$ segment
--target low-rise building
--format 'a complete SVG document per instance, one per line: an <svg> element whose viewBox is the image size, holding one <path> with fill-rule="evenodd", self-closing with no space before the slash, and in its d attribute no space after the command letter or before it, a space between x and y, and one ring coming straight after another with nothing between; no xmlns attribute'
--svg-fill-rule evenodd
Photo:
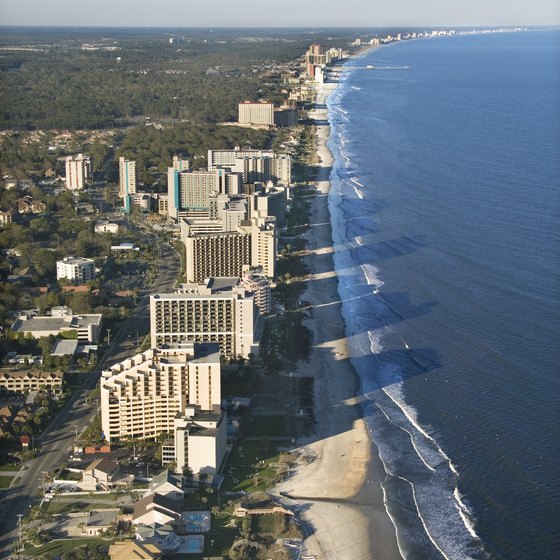
<svg viewBox="0 0 560 560"><path fill-rule="evenodd" d="M81 489L88 491L105 490L110 490L119 487L127 487L133 482L133 475L128 475L121 472L119 466L115 461L106 458L102 458L94 461L83 470L82 480L79 485Z"/></svg>
<svg viewBox="0 0 560 560"><path fill-rule="evenodd" d="M151 526L155 524L160 525L170 524L176 528L182 528L181 507L174 501L157 493L149 495L135 503L131 521L135 525L146 525Z"/></svg>
<svg viewBox="0 0 560 560"><path fill-rule="evenodd" d="M40 390L44 391L47 390L56 395L61 394L63 389L64 376L64 372L48 372L30 369L26 371L16 370L0 370L0 393L9 394L25 394L34 391Z"/></svg>
<svg viewBox="0 0 560 560"><path fill-rule="evenodd" d="M58 308L52 308L52 316L36 316L24 315L16 319L11 328L12 333L20 333L31 336L36 339L52 335L55 336L71 331L75 331L77 340L83 342L97 342L101 328L102 322L102 314L92 314L74 315L69 307L62 306Z"/></svg>
<svg viewBox="0 0 560 560"><path fill-rule="evenodd" d="M166 469L152 478L147 491L145 492L144 497L146 497L152 494L157 493L170 499L177 500L181 500L184 495L182 484L182 474L174 473Z"/></svg>
<svg viewBox="0 0 560 560"><path fill-rule="evenodd" d="M162 550L156 545L152 543L144 543L133 541L117 541L109 546L108 554L111 560L152 560L160 557Z"/></svg>
<svg viewBox="0 0 560 560"><path fill-rule="evenodd" d="M118 223L111 222L108 220L98 220L94 226L94 233L109 233L114 234L118 233L119 227Z"/></svg>

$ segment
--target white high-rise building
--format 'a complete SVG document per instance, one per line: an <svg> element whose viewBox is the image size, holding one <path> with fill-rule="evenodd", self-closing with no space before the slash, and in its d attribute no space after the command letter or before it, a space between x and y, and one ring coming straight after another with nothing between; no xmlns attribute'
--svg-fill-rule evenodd
<svg viewBox="0 0 560 560"><path fill-rule="evenodd" d="M183 284L177 294L158 294L150 296L150 308L151 342L152 346L172 345L187 341L200 342L217 342L223 355L229 357L241 356L247 358L250 353L257 354L261 327L260 317L254 294L239 286L239 278L209 278L204 283Z"/></svg>
<svg viewBox="0 0 560 560"><path fill-rule="evenodd" d="M136 175L136 161L126 159L123 157L119 157L119 197L123 199L123 204L126 212L129 213L131 208L131 203L130 196L137 192Z"/></svg>
<svg viewBox="0 0 560 560"><path fill-rule="evenodd" d="M209 171L180 171L170 166L168 170L168 215L172 218L176 219L190 213L209 213L209 198L218 194L236 194L241 191L241 173L232 173L225 169L216 169Z"/></svg>
<svg viewBox="0 0 560 560"><path fill-rule="evenodd" d="M65 257L63 260L57 261L57 280L65 278L69 280L74 280L79 284L84 284L95 279L95 263L93 259L70 256L72 257Z"/></svg>
<svg viewBox="0 0 560 560"><path fill-rule="evenodd" d="M173 433L175 419L185 414L189 405L194 405L200 410L220 414L221 396L221 370L218 344L199 344L187 343L166 348L154 348L120 362L103 371L100 381L102 436L109 442L125 439L154 439L164 433Z"/></svg>
<svg viewBox="0 0 560 560"><path fill-rule="evenodd" d="M90 157L79 154L75 156L69 156L66 160L65 164L66 172L66 187L71 190L81 190L85 187L86 180L90 178L92 174L91 161Z"/></svg>
<svg viewBox="0 0 560 560"><path fill-rule="evenodd" d="M243 178L243 183L266 183L270 181L281 184L287 185L291 185L291 157L287 155L277 154L269 150L265 151L261 150L245 150L236 149L232 150L208 150L208 170L223 168L227 168L232 172L241 173Z"/></svg>

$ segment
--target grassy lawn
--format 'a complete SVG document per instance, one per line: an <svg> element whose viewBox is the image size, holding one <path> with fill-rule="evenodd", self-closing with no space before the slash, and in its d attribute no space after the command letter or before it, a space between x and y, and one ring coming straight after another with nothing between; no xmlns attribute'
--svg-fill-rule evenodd
<svg viewBox="0 0 560 560"><path fill-rule="evenodd" d="M120 502L117 502L114 498L115 494L110 494L108 495L101 495L91 498L88 496L75 496L67 498L55 497L47 504L46 511L51 514L70 513L80 511L87 511L100 507L100 503L105 508L120 507Z"/></svg>
<svg viewBox="0 0 560 560"><path fill-rule="evenodd" d="M49 554L53 556L59 556L65 552L72 551L81 546L90 544L99 545L108 545L119 539L106 540L99 538L89 538L87 539L70 539L50 542L38 547L30 547L25 549L25 555L30 558L41 555Z"/></svg>
<svg viewBox="0 0 560 560"><path fill-rule="evenodd" d="M212 529L205 540L205 555L218 556L227 556L230 548L239 532L237 528L228 526L233 518L230 513L221 512L217 517L213 517L212 524Z"/></svg>
<svg viewBox="0 0 560 560"><path fill-rule="evenodd" d="M284 415L260 416L253 416L250 423L245 427L245 437L272 437L287 436L286 424Z"/></svg>
<svg viewBox="0 0 560 560"><path fill-rule="evenodd" d="M225 477L222 489L226 491L235 492L243 491L249 493L260 491L264 491L272 485L277 473L276 469L269 465L279 462L279 454L276 447L268 445L264 446L257 442L245 442L244 444L235 446L229 459L228 464L224 472Z"/></svg>
<svg viewBox="0 0 560 560"><path fill-rule="evenodd" d="M8 488L12 480L12 477L6 476L0 476L0 489Z"/></svg>
<svg viewBox="0 0 560 560"><path fill-rule="evenodd" d="M20 464L12 464L0 465L0 472L13 471L13 472L18 471L22 468L23 464L19 463Z"/></svg>

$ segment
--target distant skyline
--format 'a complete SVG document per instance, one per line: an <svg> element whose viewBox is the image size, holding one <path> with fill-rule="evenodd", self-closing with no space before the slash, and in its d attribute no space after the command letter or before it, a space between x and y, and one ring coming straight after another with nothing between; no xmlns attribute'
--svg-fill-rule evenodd
<svg viewBox="0 0 560 560"><path fill-rule="evenodd" d="M428 0L347 0L340 2L325 0L284 0L273 5L257 0L207 0L202 2L190 0L99 0L90 3L81 0L0 0L0 25L138 27L358 27L471 26L560 25L560 3L556 0Z"/></svg>

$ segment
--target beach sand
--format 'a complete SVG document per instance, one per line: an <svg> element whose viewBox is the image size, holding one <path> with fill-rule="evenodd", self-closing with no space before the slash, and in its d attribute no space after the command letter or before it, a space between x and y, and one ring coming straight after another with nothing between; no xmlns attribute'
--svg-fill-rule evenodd
<svg viewBox="0 0 560 560"><path fill-rule="evenodd" d="M318 559L400 559L394 528L385 510L380 482L385 474L379 459L373 450L356 397L358 378L350 362L349 345L345 333L333 261L333 244L328 206L327 202L333 158L327 144L330 132L327 119L326 99L336 86L334 83L317 86L316 108L309 115L316 121L318 153L321 160L316 193L312 200L310 227L306 235L309 253L306 259L311 271L307 288L302 298L311 304L313 311L306 324L313 333L313 349L309 362L301 364L297 371L302 375L312 375L314 379L314 400L316 427L314 436L298 441L301 456L311 458L300 461L296 471L284 482L277 487L277 491L287 493L291 498L285 500L286 505L298 511L306 538L301 556L314 556Z"/></svg>

